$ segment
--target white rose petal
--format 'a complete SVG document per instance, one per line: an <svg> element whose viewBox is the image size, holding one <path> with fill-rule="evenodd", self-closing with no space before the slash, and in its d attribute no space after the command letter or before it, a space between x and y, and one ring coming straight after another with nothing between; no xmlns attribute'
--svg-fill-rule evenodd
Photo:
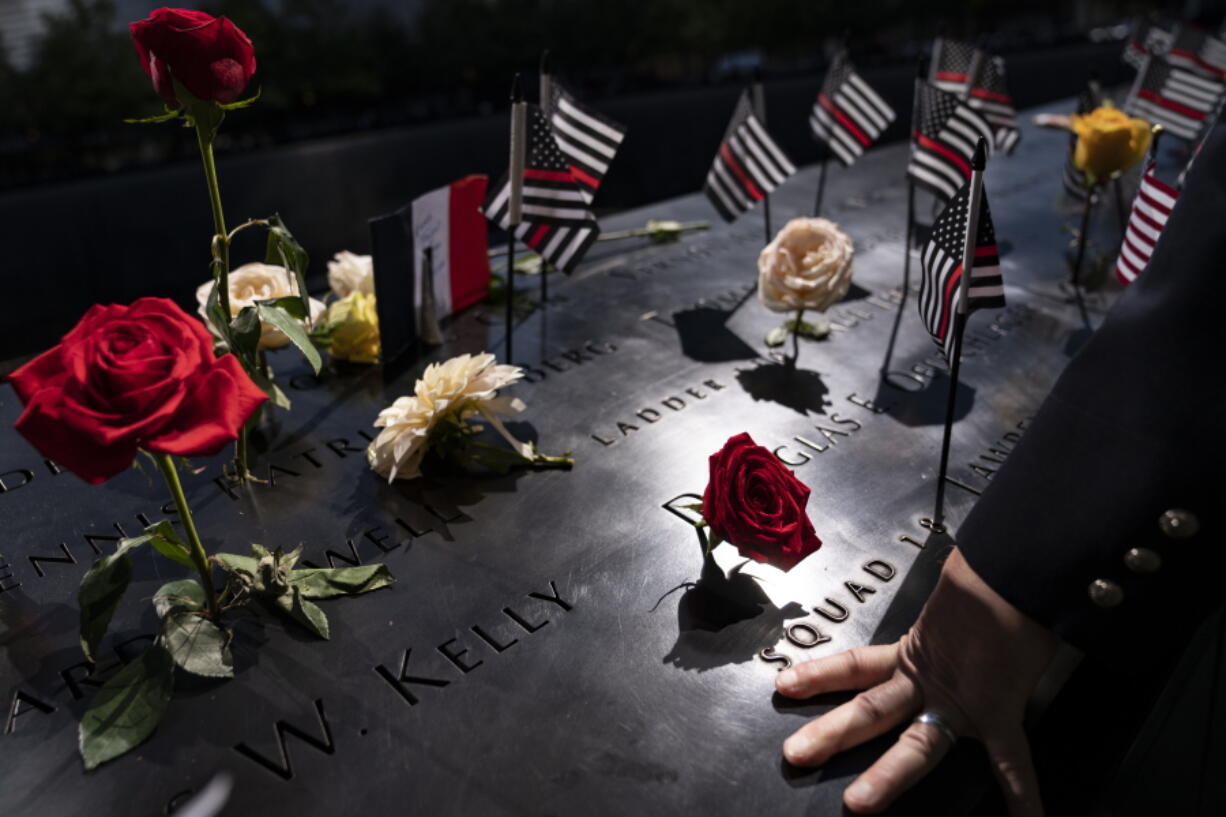
<svg viewBox="0 0 1226 817"><path fill-rule="evenodd" d="M368 294L374 294L373 277L373 261L371 255L358 255L348 251L342 251L335 254L333 260L328 262L328 278L331 289L339 298L344 298L354 291L358 291Z"/></svg>
<svg viewBox="0 0 1226 817"><path fill-rule="evenodd" d="M266 300L299 295L296 277L284 267L254 262L239 267L229 272L230 309L232 318L237 316L244 307L251 306L258 300ZM259 349L273 349L283 347L289 343L289 339L278 329L266 322L262 322ZM216 335L206 311L207 300L214 283L208 280L197 288L198 311ZM309 325L315 325L327 307L320 301L311 297Z"/></svg>
<svg viewBox="0 0 1226 817"><path fill-rule="evenodd" d="M824 312L848 293L853 272L854 248L853 241L830 220L819 218L797 218L788 222L762 251L758 259L759 275L758 295L761 302L771 311L784 312L808 309Z"/></svg>

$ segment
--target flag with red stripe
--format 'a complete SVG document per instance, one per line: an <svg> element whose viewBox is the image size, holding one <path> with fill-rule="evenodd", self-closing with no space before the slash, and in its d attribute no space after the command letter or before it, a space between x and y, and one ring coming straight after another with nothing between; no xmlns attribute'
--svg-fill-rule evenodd
<svg viewBox="0 0 1226 817"><path fill-rule="evenodd" d="M1221 81L1226 80L1226 42L1197 27L1181 23L1177 28L1164 56L1170 64L1190 70L1202 76Z"/></svg>
<svg viewBox="0 0 1226 817"><path fill-rule="evenodd" d="M952 363L951 356L959 318L959 298L963 272L963 255L969 217L970 185L968 178L933 223L931 235L921 254L922 277L918 306L923 323L947 360ZM980 308L996 308L1006 306L996 238L986 195L981 191L975 246L971 271L967 286L965 316Z"/></svg>
<svg viewBox="0 0 1226 817"><path fill-rule="evenodd" d="M1020 133L1013 101L1006 85L1005 63L1002 57L983 54L966 99L968 105L981 113L991 126L995 136L994 145L1008 154L1012 152L1020 140Z"/></svg>
<svg viewBox="0 0 1226 817"><path fill-rule="evenodd" d="M523 191L522 223L515 229L515 235L555 267L568 273L573 272L599 234L599 227L588 205L589 194L583 191L570 170L567 159L556 142L549 122L537 106L528 104ZM487 218L505 230L509 228L509 180L505 175L486 201L484 211Z"/></svg>
<svg viewBox="0 0 1226 817"><path fill-rule="evenodd" d="M963 96L966 92L971 79L970 72L976 49L973 45L961 41L938 37L934 40L930 71L930 80L937 88L957 96Z"/></svg>
<svg viewBox="0 0 1226 817"><path fill-rule="evenodd" d="M1151 159L1142 176L1140 186L1132 207L1130 218L1125 231L1116 268L1116 275L1121 284L1128 285L1144 270L1179 195L1179 191L1158 179L1155 173L1155 162Z"/></svg>
<svg viewBox="0 0 1226 817"><path fill-rule="evenodd" d="M550 79L550 98L547 102L547 117L552 127L554 138L568 162L570 170L581 190L592 196L601 183L625 136L626 128L596 111L582 105L555 79Z"/></svg>
<svg viewBox="0 0 1226 817"><path fill-rule="evenodd" d="M702 189L720 215L730 223L795 173L796 168L769 135L753 113L748 94L743 93L738 103Z"/></svg>
<svg viewBox="0 0 1226 817"><path fill-rule="evenodd" d="M1158 56L1150 56L1146 60L1123 108L1128 113L1161 125L1174 135L1195 141L1223 93L1224 87L1222 83L1177 66Z"/></svg>
<svg viewBox="0 0 1226 817"><path fill-rule="evenodd" d="M1153 54L1161 54L1166 52L1170 47L1173 37L1172 32L1161 28L1144 19L1138 18L1133 22L1131 35L1127 41L1121 58L1126 63L1139 70L1143 69L1145 58Z"/></svg>
<svg viewBox="0 0 1226 817"><path fill-rule="evenodd" d="M912 150L907 170L908 177L943 199L951 199L971 174L970 161L979 137L983 137L990 147L995 143L992 128L985 118L961 99L922 80L916 79L916 119L912 139Z"/></svg>
<svg viewBox="0 0 1226 817"><path fill-rule="evenodd" d="M841 52L829 69L818 94L809 119L810 127L816 139L826 144L832 153L846 166L851 166L864 151L875 142L895 118L895 112L855 71L853 65Z"/></svg>

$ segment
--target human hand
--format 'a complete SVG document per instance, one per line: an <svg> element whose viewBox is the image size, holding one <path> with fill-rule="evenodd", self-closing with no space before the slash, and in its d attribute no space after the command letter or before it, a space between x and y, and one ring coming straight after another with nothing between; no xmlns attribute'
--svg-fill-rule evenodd
<svg viewBox="0 0 1226 817"><path fill-rule="evenodd" d="M948 557L936 587L912 629L895 644L862 647L803 663L777 674L777 692L794 699L833 691L863 689L855 698L803 726L783 743L784 757L793 765L811 767L823 765L834 755L880 735L923 712L935 712L959 736L976 738L985 745L996 777L1003 790L1011 817L1036 817L1043 814L1037 782L1022 722L1026 702L1054 653L1057 636L1018 611L979 578L956 549ZM933 769L953 744L937 725L911 723L894 745L844 791L844 803L856 814L878 813Z"/></svg>

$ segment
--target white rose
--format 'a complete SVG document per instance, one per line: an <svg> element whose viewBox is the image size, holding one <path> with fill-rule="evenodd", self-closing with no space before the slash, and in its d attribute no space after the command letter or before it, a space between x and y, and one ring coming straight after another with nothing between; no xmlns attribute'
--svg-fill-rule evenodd
<svg viewBox="0 0 1226 817"><path fill-rule="evenodd" d="M254 262L246 264L231 271L228 277L229 284L231 317L236 317L244 307L251 306L258 300L266 300L299 295L296 277L285 267ZM290 341L281 331L266 322L262 322L259 349L275 349L287 345ZM207 299L214 284L211 280L200 285L196 292L200 315L212 326L206 313ZM310 326L320 319L326 308L322 302L313 298L310 301Z"/></svg>
<svg viewBox="0 0 1226 817"><path fill-rule="evenodd" d="M373 279L373 261L371 255L357 255L348 251L342 251L335 254L333 260L328 262L328 279L332 290L339 298L344 298L354 291L358 291L368 294L374 294Z"/></svg>
<svg viewBox="0 0 1226 817"><path fill-rule="evenodd" d="M532 445L516 441L502 424L500 417L512 416L523 410L524 404L518 399L497 396L497 389L516 383L524 374L518 366L496 365L494 356L485 352L475 356L464 354L440 364L430 364L416 384L413 396L402 396L379 414L374 425L382 429L367 449L367 459L372 469L390 481L396 478L411 479L420 476L420 465L427 451L430 433L441 418L453 412L462 420L480 414L524 457L532 458Z"/></svg>
<svg viewBox="0 0 1226 817"><path fill-rule="evenodd" d="M762 251L758 259L759 275L758 295L762 303L771 311L786 312L807 309L823 312L846 295L850 286L853 270L854 247L852 240L831 221L821 218L797 218L788 222Z"/></svg>

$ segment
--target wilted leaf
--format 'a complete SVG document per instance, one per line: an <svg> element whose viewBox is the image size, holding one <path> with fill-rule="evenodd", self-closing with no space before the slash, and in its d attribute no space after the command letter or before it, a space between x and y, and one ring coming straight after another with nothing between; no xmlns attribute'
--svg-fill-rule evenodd
<svg viewBox="0 0 1226 817"><path fill-rule="evenodd" d="M790 334L789 329L785 326L781 326L773 329L766 335L765 342L768 347L777 347L783 345L786 341Z"/></svg>
<svg viewBox="0 0 1226 817"><path fill-rule="evenodd" d="M193 674L206 677L233 677L233 663L225 633L204 615L183 610L176 610L166 616L163 623L162 642L176 665Z"/></svg>
<svg viewBox="0 0 1226 817"><path fill-rule="evenodd" d="M79 750L88 770L129 751L147 739L159 723L173 692L173 660L165 649L156 644L149 647L104 683L93 698L79 725Z"/></svg>
<svg viewBox="0 0 1226 817"><path fill-rule="evenodd" d="M199 611L205 610L206 605L206 595L201 585L194 579L184 579L166 583L159 588L152 600L159 618L165 618L172 610Z"/></svg>
<svg viewBox="0 0 1226 817"><path fill-rule="evenodd" d="M290 578L291 587L297 588L305 599L324 599L347 595L358 595L388 586L396 581L383 563L350 567L322 569L299 569L292 572Z"/></svg>
<svg viewBox="0 0 1226 817"><path fill-rule="evenodd" d="M283 266L294 274L298 287L298 292L304 311L308 313L310 308L309 297L306 286L305 275L309 260L308 254L292 235L280 218L279 214L275 214L268 219L269 234L266 250L265 263Z"/></svg>
<svg viewBox="0 0 1226 817"><path fill-rule="evenodd" d="M328 620L322 609L310 601L305 599L298 587L291 587L290 591L274 599L273 603L291 618L316 635L324 639L328 639L330 635Z"/></svg>

